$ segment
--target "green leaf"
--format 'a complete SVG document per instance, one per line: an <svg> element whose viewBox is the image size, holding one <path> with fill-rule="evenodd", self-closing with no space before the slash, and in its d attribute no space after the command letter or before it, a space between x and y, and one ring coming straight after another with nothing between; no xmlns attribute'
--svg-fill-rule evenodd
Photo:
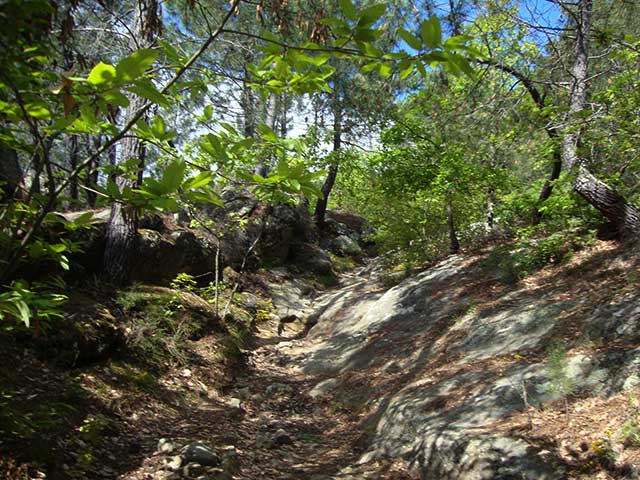
<svg viewBox="0 0 640 480"><path fill-rule="evenodd" d="M264 140L272 142L278 142L279 140L278 136L275 133L268 125L264 124L260 124L257 129L259 134Z"/></svg>
<svg viewBox="0 0 640 480"><path fill-rule="evenodd" d="M116 69L111 65L100 62L91 70L87 79L88 83L97 86L106 84L110 83L114 81L116 77Z"/></svg>
<svg viewBox="0 0 640 480"><path fill-rule="evenodd" d="M408 62L408 65L404 66L404 68L401 64L400 78L403 79L407 78L407 77L413 73L415 66L416 65L412 62Z"/></svg>
<svg viewBox="0 0 640 480"><path fill-rule="evenodd" d="M372 62L367 64L366 64L361 67L360 72L364 74L369 73L376 69L376 68L380 68L380 66L381 62Z"/></svg>
<svg viewBox="0 0 640 480"><path fill-rule="evenodd" d="M28 115L35 118L43 120L49 120L52 116L51 112L47 108L40 104L29 103L25 105L25 110Z"/></svg>
<svg viewBox="0 0 640 480"><path fill-rule="evenodd" d="M19 300L14 303L18 314L18 318L24 323L26 327L30 326L31 311L27 303L22 300Z"/></svg>
<svg viewBox="0 0 640 480"><path fill-rule="evenodd" d="M381 33L379 30L366 28L355 28L357 29L353 32L353 36L356 41L363 42L370 42L374 41L379 37Z"/></svg>
<svg viewBox="0 0 640 480"><path fill-rule="evenodd" d="M360 16L357 26L359 28L370 27L380 19L386 10L386 3L380 3L371 6L363 10Z"/></svg>
<svg viewBox="0 0 640 480"><path fill-rule="evenodd" d="M137 81L134 85L127 87L127 91L128 90L152 102L165 107L169 105L169 102L166 96L156 89L152 82L146 79Z"/></svg>
<svg viewBox="0 0 640 480"><path fill-rule="evenodd" d="M119 89L115 88L107 91L103 93L103 97L106 102L110 104L117 105L123 107L127 107L129 104L129 100Z"/></svg>
<svg viewBox="0 0 640 480"><path fill-rule="evenodd" d="M418 38L408 31L402 28L398 28L398 33L403 40L412 48L416 50L422 49L422 42Z"/></svg>
<svg viewBox="0 0 640 480"><path fill-rule="evenodd" d="M120 61L115 68L118 81L122 83L130 82L137 79L143 75L153 64L158 55L159 51L152 49L141 49L134 52Z"/></svg>
<svg viewBox="0 0 640 480"><path fill-rule="evenodd" d="M182 161L174 161L165 168L161 182L162 186L166 193L171 193L176 191L182 183L183 181L186 170L186 163Z"/></svg>
<svg viewBox="0 0 640 480"><path fill-rule="evenodd" d="M204 171L194 177L189 178L183 183L182 187L183 191L185 191L197 189L207 185L213 180L213 174L209 171Z"/></svg>
<svg viewBox="0 0 640 480"><path fill-rule="evenodd" d="M356 20L358 17L356 8L353 3L349 0L339 0L339 4L341 9L345 16L347 18L351 20Z"/></svg>
<svg viewBox="0 0 640 480"><path fill-rule="evenodd" d="M425 45L430 48L435 48L439 46L442 42L442 32L440 22L437 16L433 15L430 19L424 21L421 26L421 34Z"/></svg>
<svg viewBox="0 0 640 480"><path fill-rule="evenodd" d="M379 75L383 78L387 78L390 76L391 72L391 67L388 63L384 63L380 62L379 71Z"/></svg>
<svg viewBox="0 0 640 480"><path fill-rule="evenodd" d="M153 136L157 138L162 138L166 131L166 125L164 119L158 114L153 120L150 126Z"/></svg>
<svg viewBox="0 0 640 480"><path fill-rule="evenodd" d="M157 41L164 51L168 59L176 63L181 63L181 59L180 55L176 49L169 42L162 40Z"/></svg>

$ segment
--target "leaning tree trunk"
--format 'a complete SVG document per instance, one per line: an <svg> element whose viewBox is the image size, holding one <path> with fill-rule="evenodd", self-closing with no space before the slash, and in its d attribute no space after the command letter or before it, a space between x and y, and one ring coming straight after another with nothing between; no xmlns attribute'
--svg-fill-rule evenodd
<svg viewBox="0 0 640 480"><path fill-rule="evenodd" d="M103 274L107 280L116 285L122 285L129 282L131 262L136 246L138 221L136 209L128 207L116 202L112 205L110 219L107 227L105 253L103 259ZM131 45L132 49L148 48L153 46L160 31L160 8L157 0L138 0L135 6L135 16L133 34L137 37L132 39ZM139 174L136 180L132 180L123 176L118 177L116 182L120 190L127 186L135 187L141 180L144 167L145 147L140 140L132 136L126 136L120 144L120 161L125 162L132 158L138 159ZM134 116L147 102L142 98L132 94L129 99L130 102L124 120L126 125Z"/></svg>
<svg viewBox="0 0 640 480"><path fill-rule="evenodd" d="M314 217L316 225L321 230L324 226L326 213L328 202L328 198L334 186L337 176L339 168L339 159L338 155L334 155L333 161L329 168L327 177L321 189L323 197L317 200L314 212ZM333 152L336 153L341 149L342 143L342 109L336 97L333 111L334 119L333 148Z"/></svg>
<svg viewBox="0 0 640 480"><path fill-rule="evenodd" d="M580 130L571 124L579 112L585 109L586 103L588 80L588 55L592 8L592 0L581 0L578 5L576 36L574 49L575 57L572 72L572 81L568 116L569 130L563 135L561 152L562 161L566 168L575 174L573 186L575 191L580 195L614 225L622 236L630 237L640 232L640 210L629 202L611 187L594 176L587 167L583 159L579 157L578 150L580 139Z"/></svg>

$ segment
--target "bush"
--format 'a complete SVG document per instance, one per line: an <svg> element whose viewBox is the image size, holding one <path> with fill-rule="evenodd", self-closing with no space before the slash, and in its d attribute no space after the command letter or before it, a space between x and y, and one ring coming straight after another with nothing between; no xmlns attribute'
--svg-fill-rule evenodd
<svg viewBox="0 0 640 480"><path fill-rule="evenodd" d="M592 244L595 239L595 231L578 231L574 230L557 232L543 237L536 229L529 228L520 230L518 239L513 245L501 245L494 248L485 262L486 266L497 269L500 279L507 284L512 284L550 264L561 264L569 260L574 252Z"/></svg>

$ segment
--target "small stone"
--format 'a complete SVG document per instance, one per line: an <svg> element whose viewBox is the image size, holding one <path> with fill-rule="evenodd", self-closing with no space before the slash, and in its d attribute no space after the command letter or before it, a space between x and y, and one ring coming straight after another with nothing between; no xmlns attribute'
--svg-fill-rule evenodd
<svg viewBox="0 0 640 480"><path fill-rule="evenodd" d="M239 456L236 448L232 446L228 446L223 448L221 453L222 455L222 461L221 459L222 466L225 472L232 474L237 473L240 467Z"/></svg>
<svg viewBox="0 0 640 480"><path fill-rule="evenodd" d="M250 397L251 393L249 388L247 387L243 387L245 388L241 388L236 391L237 397L242 400L246 400Z"/></svg>
<svg viewBox="0 0 640 480"><path fill-rule="evenodd" d="M184 450L183 456L184 456L185 463L197 463L206 466L216 466L220 465L220 458L212 448L202 442L196 441L187 446Z"/></svg>
<svg viewBox="0 0 640 480"><path fill-rule="evenodd" d="M186 368L182 370L181 375L182 377L187 378L191 377L192 376L192 372L190 369Z"/></svg>
<svg viewBox="0 0 640 480"><path fill-rule="evenodd" d="M177 471L182 465L183 461L182 457L178 456L174 456L168 461L166 465L166 469L170 471Z"/></svg>
<svg viewBox="0 0 640 480"><path fill-rule="evenodd" d="M292 439L287 432L283 429L278 429L275 434L274 433L273 440L274 444L279 446L284 445L289 445L293 444L293 440Z"/></svg>
<svg viewBox="0 0 640 480"><path fill-rule="evenodd" d="M175 443L174 442L170 440L165 438L161 438L158 442L157 448L157 452L161 453L162 454L169 454L173 452L177 447Z"/></svg>
<svg viewBox="0 0 640 480"><path fill-rule="evenodd" d="M184 467L182 469L182 473L184 477L191 478L198 477L205 474L207 471L205 467L198 463L189 463Z"/></svg>
<svg viewBox="0 0 640 480"><path fill-rule="evenodd" d="M274 383L267 386L264 393L268 396L273 396L283 394L288 394L292 392L292 387L286 384L280 383Z"/></svg>
<svg viewBox="0 0 640 480"><path fill-rule="evenodd" d="M237 398L231 398L231 399L229 402L230 407L238 409L241 409L241 399Z"/></svg>
<svg viewBox="0 0 640 480"><path fill-rule="evenodd" d="M255 444L257 449L267 448L271 448L273 445L273 443L271 439L265 435L261 433L257 434L255 440Z"/></svg>

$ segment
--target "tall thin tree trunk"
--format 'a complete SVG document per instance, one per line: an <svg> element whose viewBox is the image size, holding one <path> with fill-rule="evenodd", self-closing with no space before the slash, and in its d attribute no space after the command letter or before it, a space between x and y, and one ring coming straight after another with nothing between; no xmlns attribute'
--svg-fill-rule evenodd
<svg viewBox="0 0 640 480"><path fill-rule="evenodd" d="M456 231L452 199L450 194L447 195L446 205L447 221L449 236L450 243L449 248L449 253L454 254L459 253L460 246Z"/></svg>
<svg viewBox="0 0 640 480"><path fill-rule="evenodd" d="M282 92L281 97L280 113L281 111L280 120L280 135L282 138L286 138L287 132L287 100L286 93Z"/></svg>
<svg viewBox="0 0 640 480"><path fill-rule="evenodd" d="M69 139L69 164L72 171L76 169L78 165L79 159L79 146L78 139L77 135L71 135ZM72 208L78 208L77 202L79 198L78 191L78 180L75 176L69 184L69 197L75 202L72 202Z"/></svg>
<svg viewBox="0 0 640 480"><path fill-rule="evenodd" d="M276 94L273 93L269 95L267 106L266 104L265 121L266 125L273 130L275 130L276 121L277 117L277 99ZM263 177L267 176L269 172L269 159L262 156L258 161L253 172Z"/></svg>
<svg viewBox="0 0 640 480"><path fill-rule="evenodd" d="M579 155L578 149L581 135L580 130L571 125L563 135L561 151L562 161L566 168L576 175L573 184L575 191L594 207L617 228L621 235L625 237L631 237L640 232L640 209L630 203L621 195L608 185L594 176L588 169L584 160ZM576 117L586 106L588 79L588 61L589 41L592 13L592 0L580 0L578 7L575 44L574 49L575 57L572 72L572 80L568 117L568 123L571 124Z"/></svg>
<svg viewBox="0 0 640 480"><path fill-rule="evenodd" d="M317 200L314 212L314 216L315 222L319 229L323 229L324 225L329 196L332 190L336 180L339 168L339 158L336 153L329 168L327 177L321 189L323 197ZM337 97L334 101L333 115L334 119L333 148L333 152L337 153L341 149L342 141L342 110L339 99Z"/></svg>
<svg viewBox="0 0 640 480"><path fill-rule="evenodd" d="M131 262L136 246L138 221L136 209L128 207L116 202L112 206L110 220L107 228L105 252L103 259L103 273L106 279L117 285L123 285L129 282ZM161 15L158 0L138 0L135 7L134 34L136 38L132 39L131 49L148 48L153 46L160 31ZM132 180L123 176L117 178L116 182L121 191L126 186L135 187L141 179L144 166L145 148L143 143L134 137L128 136L121 141L120 158L121 162L125 162L132 158L139 160L139 173L136 180ZM129 98L130 102L125 117L125 123L131 120L134 114L146 103L145 99L133 94Z"/></svg>
<svg viewBox="0 0 640 480"><path fill-rule="evenodd" d="M90 208L95 208L97 200L97 195L95 191L98 181L98 173L99 159L96 159L96 161L87 166L85 182L85 192L87 203ZM94 146L94 150L98 150L102 144L102 136L98 135L93 139ZM90 142L90 138L87 138L86 142Z"/></svg>
<svg viewBox="0 0 640 480"><path fill-rule="evenodd" d="M255 101L252 90L250 86L250 77L248 69L245 67L243 71L243 89L241 99L241 105L243 113L243 128L245 137L253 138L255 135L256 123L255 112ZM251 63L251 57L247 53L245 56L245 62L247 65Z"/></svg>

